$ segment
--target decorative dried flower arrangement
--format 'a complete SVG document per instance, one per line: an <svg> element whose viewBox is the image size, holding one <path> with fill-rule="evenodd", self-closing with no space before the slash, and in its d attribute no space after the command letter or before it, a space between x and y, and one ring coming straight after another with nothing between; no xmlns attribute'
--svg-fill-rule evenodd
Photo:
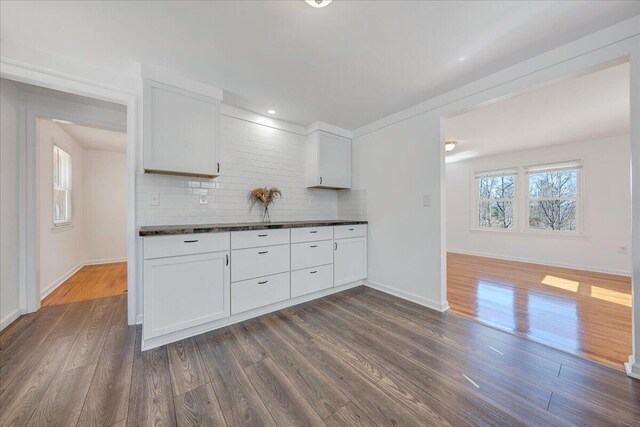
<svg viewBox="0 0 640 427"><path fill-rule="evenodd" d="M282 198L282 193L278 188L274 187L266 187L262 188L258 188L251 190L248 197L250 204L250 212L256 204L260 204L263 210L262 213L262 222L270 222L270 218L269 207L274 204L277 199Z"/></svg>

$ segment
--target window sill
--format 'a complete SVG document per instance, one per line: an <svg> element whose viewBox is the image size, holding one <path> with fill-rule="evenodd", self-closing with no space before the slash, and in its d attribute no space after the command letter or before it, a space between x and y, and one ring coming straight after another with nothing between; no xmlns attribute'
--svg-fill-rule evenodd
<svg viewBox="0 0 640 427"><path fill-rule="evenodd" d="M68 223L70 224L60 225L52 225L50 228L53 233L69 231L73 229L74 228L74 224L72 223Z"/></svg>
<svg viewBox="0 0 640 427"><path fill-rule="evenodd" d="M555 238L557 239L576 240L590 240L591 236L579 233L574 233L570 234L566 233L540 232L525 232L517 230L499 230L471 228L469 231L472 233L483 233L496 234L509 235L521 237Z"/></svg>

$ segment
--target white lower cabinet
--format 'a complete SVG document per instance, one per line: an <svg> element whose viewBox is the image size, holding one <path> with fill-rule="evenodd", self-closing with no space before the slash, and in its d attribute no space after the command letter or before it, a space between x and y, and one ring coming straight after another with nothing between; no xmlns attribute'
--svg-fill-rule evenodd
<svg viewBox="0 0 640 427"><path fill-rule="evenodd" d="M331 264L322 266L309 268L291 272L291 298L293 298L333 287L333 265Z"/></svg>
<svg viewBox="0 0 640 427"><path fill-rule="evenodd" d="M367 277L367 237L357 237L355 238L338 239L334 241L334 286L339 286L348 283L363 279Z"/></svg>
<svg viewBox="0 0 640 427"><path fill-rule="evenodd" d="M151 259L144 261L144 321L143 330L145 340L224 318L230 316L230 285L229 252L219 252Z"/></svg>
<svg viewBox="0 0 640 427"><path fill-rule="evenodd" d="M232 314L236 314L253 309L285 300L290 298L290 275L288 272L279 274L247 280L233 283L231 292L232 310Z"/></svg>

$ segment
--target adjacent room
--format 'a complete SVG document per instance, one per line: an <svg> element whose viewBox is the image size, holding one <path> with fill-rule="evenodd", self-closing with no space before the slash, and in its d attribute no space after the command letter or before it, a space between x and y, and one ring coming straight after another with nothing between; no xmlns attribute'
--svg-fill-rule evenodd
<svg viewBox="0 0 640 427"><path fill-rule="evenodd" d="M629 64L625 62L516 95L447 119L444 126L449 147L446 160L447 218L447 293L452 312L572 353L621 369L631 349L631 217L629 107Z"/></svg>
<svg viewBox="0 0 640 427"><path fill-rule="evenodd" d="M353 0L141 1L0 1L0 426L638 426L640 408L640 173L640 92L640 1L357 1Z"/></svg>

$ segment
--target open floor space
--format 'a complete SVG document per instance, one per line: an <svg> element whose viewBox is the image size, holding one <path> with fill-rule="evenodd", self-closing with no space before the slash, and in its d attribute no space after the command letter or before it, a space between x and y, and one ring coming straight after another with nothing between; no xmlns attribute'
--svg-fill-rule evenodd
<svg viewBox="0 0 640 427"><path fill-rule="evenodd" d="M448 299L452 312L542 343L621 370L631 351L631 278L621 276L459 254L450 252L447 259Z"/></svg>
<svg viewBox="0 0 640 427"><path fill-rule="evenodd" d="M84 266L52 292L43 299L42 304L43 307L70 303L94 299L120 295L127 292L127 262L92 265L88 265Z"/></svg>
<svg viewBox="0 0 640 427"><path fill-rule="evenodd" d="M640 415L640 384L620 372L447 313L440 313L365 287L360 287L141 353L140 328L126 326L126 298L122 296L49 307L20 319L0 334L2 377L0 400L2 425L186 425L511 425L635 425Z"/></svg>

